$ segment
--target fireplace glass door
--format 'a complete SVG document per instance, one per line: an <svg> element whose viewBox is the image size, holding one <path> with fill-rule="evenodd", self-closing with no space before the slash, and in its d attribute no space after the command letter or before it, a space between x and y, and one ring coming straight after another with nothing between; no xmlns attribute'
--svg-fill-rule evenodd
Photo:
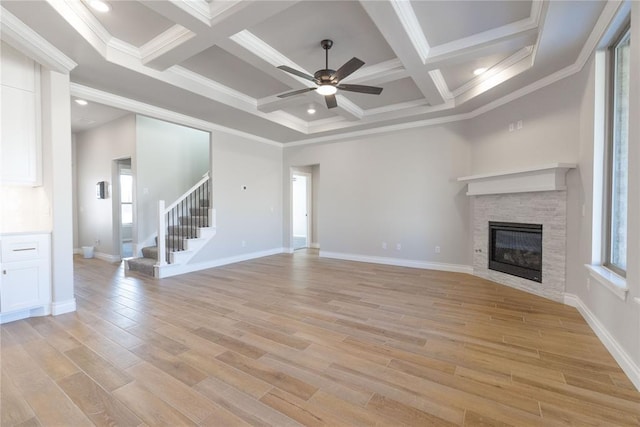
<svg viewBox="0 0 640 427"><path fill-rule="evenodd" d="M538 282L542 282L542 225L536 224L507 223L502 222L489 222L489 269L498 271Z"/></svg>

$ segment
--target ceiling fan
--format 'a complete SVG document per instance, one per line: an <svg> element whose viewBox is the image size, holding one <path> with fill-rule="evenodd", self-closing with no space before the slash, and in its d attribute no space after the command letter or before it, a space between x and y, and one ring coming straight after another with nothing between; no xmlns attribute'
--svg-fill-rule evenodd
<svg viewBox="0 0 640 427"><path fill-rule="evenodd" d="M320 94L325 96L325 100L328 108L333 108L337 107L337 101L335 95L338 89L347 91L378 95L382 92L383 88L371 86L348 84L340 84L340 81L354 72L364 65L364 62L355 57L350 60L337 70L329 69L328 62L328 52L333 44L332 40L325 39L320 43L325 52L325 69L317 70L313 76L284 65L278 66L279 69L313 82L318 86L298 90L278 95L279 98L285 98L315 90Z"/></svg>

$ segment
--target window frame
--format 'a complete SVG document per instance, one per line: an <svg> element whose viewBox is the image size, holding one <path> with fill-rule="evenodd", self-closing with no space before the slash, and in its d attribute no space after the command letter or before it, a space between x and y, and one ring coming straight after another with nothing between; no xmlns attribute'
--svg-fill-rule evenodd
<svg viewBox="0 0 640 427"><path fill-rule="evenodd" d="M619 266L611 262L612 256L612 232L613 210L613 187L615 131L616 127L615 125L616 113L615 109L616 101L615 95L617 70L616 55L616 50L623 41L631 35L630 19L628 19L617 34L608 48L607 75L606 112L605 169L604 180L605 206L603 206L604 221L604 225L603 235L605 243L603 246L603 266L621 277L626 278L626 271Z"/></svg>

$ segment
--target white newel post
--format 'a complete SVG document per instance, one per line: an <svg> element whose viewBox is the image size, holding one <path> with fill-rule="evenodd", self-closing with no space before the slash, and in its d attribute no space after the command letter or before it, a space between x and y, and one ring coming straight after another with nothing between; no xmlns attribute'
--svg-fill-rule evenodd
<svg viewBox="0 0 640 427"><path fill-rule="evenodd" d="M166 226L164 218L165 218L165 200L159 200L158 205L158 233L157 231L158 240L157 244L158 248L158 266L166 265L166 238L165 234Z"/></svg>

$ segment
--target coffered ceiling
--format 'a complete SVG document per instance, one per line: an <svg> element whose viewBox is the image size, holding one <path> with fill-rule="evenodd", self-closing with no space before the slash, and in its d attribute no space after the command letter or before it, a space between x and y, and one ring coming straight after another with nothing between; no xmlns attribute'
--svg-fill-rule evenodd
<svg viewBox="0 0 640 427"><path fill-rule="evenodd" d="M337 134L366 131L386 126L453 120L479 113L512 97L579 71L618 5L600 1L427 1L410 0L304 1L175 0L109 1L110 12L96 13L85 0L3 1L0 18L20 21L79 65L71 71L72 95L108 104L109 100L126 98L282 143L325 139ZM335 70L354 56L366 63L341 83L380 86L383 90L380 96L338 91L338 108L327 109L323 96L314 91L287 98L277 98L278 94L315 85L311 82L279 70L277 66L286 65L309 74L324 67L323 38L335 41L329 53L329 66ZM473 75L477 68L487 68L483 74ZM84 130L90 120L103 121L85 116ZM312 106L316 114L306 112Z"/></svg>

